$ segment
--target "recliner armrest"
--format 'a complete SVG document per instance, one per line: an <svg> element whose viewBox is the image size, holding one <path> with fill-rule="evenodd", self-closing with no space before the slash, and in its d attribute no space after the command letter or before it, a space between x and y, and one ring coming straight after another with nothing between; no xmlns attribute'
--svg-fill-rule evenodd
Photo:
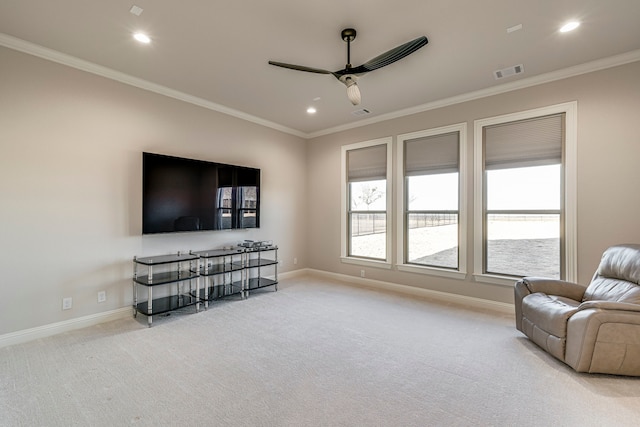
<svg viewBox="0 0 640 427"><path fill-rule="evenodd" d="M631 303L608 301L596 300L598 301L588 301L581 303L577 310L595 309L610 310L620 310L627 311L640 312L640 305Z"/></svg>
<svg viewBox="0 0 640 427"><path fill-rule="evenodd" d="M562 280L537 277L524 277L516 282L514 288L514 303L516 319L516 328L524 333L522 322L522 300L528 295L535 293L543 293L549 295L553 295L567 298L581 302L586 289L587 288L578 284Z"/></svg>
<svg viewBox="0 0 640 427"><path fill-rule="evenodd" d="M524 277L521 281L527 288L532 293L540 292L548 295L552 295L564 297L572 299L576 301L581 301L584 295L586 288L585 286L572 282L557 279L553 279L538 277Z"/></svg>

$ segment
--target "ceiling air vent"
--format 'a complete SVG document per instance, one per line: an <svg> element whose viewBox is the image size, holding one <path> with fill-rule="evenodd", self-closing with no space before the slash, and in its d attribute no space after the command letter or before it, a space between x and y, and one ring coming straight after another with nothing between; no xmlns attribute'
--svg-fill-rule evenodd
<svg viewBox="0 0 640 427"><path fill-rule="evenodd" d="M501 78L509 77L514 75L523 73L524 69L523 64L519 64L514 66L494 71L494 76L496 80L503 79Z"/></svg>
<svg viewBox="0 0 640 427"><path fill-rule="evenodd" d="M367 115L371 113L371 111L365 108L363 108L352 112L353 115L358 116L362 116Z"/></svg>

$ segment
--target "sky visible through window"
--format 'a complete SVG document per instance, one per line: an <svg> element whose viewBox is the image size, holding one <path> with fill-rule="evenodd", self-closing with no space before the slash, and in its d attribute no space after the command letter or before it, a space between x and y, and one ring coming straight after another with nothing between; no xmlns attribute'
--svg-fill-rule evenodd
<svg viewBox="0 0 640 427"><path fill-rule="evenodd" d="M561 165L549 165L487 171L487 210L560 210L561 197L560 193L561 189Z"/></svg>
<svg viewBox="0 0 640 427"><path fill-rule="evenodd" d="M409 210L414 211L443 210L458 210L458 172L454 173L437 174L414 176L408 177L408 192L407 197Z"/></svg>

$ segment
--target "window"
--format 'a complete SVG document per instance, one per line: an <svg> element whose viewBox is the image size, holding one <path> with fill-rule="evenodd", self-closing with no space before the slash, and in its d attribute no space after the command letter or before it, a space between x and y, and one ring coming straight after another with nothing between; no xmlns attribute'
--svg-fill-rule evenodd
<svg viewBox="0 0 640 427"><path fill-rule="evenodd" d="M360 264L369 264L377 266L390 267L390 219L388 214L390 210L390 164L391 138L344 146L342 150L343 172L343 192L342 203L343 207L342 230L343 239L342 258L344 262L352 262Z"/></svg>
<svg viewBox="0 0 640 427"><path fill-rule="evenodd" d="M464 179L464 150L461 150L461 141L466 140L466 123L398 136L398 177L399 188L398 211L400 220L398 226L398 257L400 270L437 274L461 278L460 274L466 271L465 219L464 210Z"/></svg>
<svg viewBox="0 0 640 427"><path fill-rule="evenodd" d="M575 102L491 119L476 121L476 170L475 275L482 280L488 278L538 276L575 280L575 115ZM506 283L513 284L513 278Z"/></svg>

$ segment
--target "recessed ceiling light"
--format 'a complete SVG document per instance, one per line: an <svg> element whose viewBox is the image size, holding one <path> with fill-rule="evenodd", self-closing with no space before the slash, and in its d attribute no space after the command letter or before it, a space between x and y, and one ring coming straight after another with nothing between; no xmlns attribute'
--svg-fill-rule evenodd
<svg viewBox="0 0 640 427"><path fill-rule="evenodd" d="M565 25L560 28L560 32L569 32L577 28L580 24L578 21L572 21L565 24Z"/></svg>
<svg viewBox="0 0 640 427"><path fill-rule="evenodd" d="M151 41L151 39L146 34L139 32L137 33L135 33L133 37L138 41L145 44L149 44Z"/></svg>
<svg viewBox="0 0 640 427"><path fill-rule="evenodd" d="M317 112L316 108L312 107L308 107L310 108L306 108L308 109L306 110L308 114L315 114Z"/></svg>
<svg viewBox="0 0 640 427"><path fill-rule="evenodd" d="M516 25L515 25L506 29L507 33L511 33L522 29L523 27L523 25L522 24L518 24Z"/></svg>
<svg viewBox="0 0 640 427"><path fill-rule="evenodd" d="M140 16L143 11L143 9L136 5L133 5L130 10L130 14L131 13L137 16Z"/></svg>

